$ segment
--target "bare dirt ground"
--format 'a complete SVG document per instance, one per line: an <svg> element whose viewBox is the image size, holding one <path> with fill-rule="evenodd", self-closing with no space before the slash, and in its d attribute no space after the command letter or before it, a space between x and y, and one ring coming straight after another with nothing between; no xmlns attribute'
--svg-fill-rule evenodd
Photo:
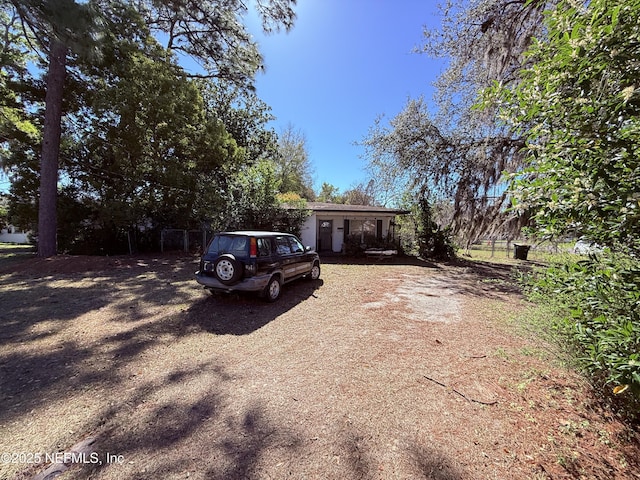
<svg viewBox="0 0 640 480"><path fill-rule="evenodd" d="M58 479L288 479L605 479L640 479L638 431L600 408L581 378L562 366L550 348L519 325L529 307L512 284L508 267L485 264L434 265L415 262L373 265L337 262L323 265L322 281L287 284L279 301L269 305L252 296L212 297L193 281L197 258L140 256L111 258L61 257L50 260L27 259L0 270L0 479L28 479L62 471ZM47 464L53 458L68 461L66 466Z"/></svg>

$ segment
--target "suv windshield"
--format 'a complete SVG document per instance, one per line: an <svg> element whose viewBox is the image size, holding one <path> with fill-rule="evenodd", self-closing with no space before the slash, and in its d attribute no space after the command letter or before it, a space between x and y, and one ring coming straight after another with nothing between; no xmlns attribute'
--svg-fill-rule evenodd
<svg viewBox="0 0 640 480"><path fill-rule="evenodd" d="M216 235L208 248L208 254L222 254L229 253L237 255L244 255L248 250L248 244L249 242L248 237L232 235Z"/></svg>

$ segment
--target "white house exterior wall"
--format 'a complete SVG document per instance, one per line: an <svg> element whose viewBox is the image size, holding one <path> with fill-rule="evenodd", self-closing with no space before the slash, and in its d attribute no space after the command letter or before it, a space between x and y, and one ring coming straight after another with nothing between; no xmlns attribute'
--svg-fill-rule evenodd
<svg viewBox="0 0 640 480"><path fill-rule="evenodd" d="M317 248L317 222L316 215L314 212L311 216L306 219L301 229L301 240L304 246L310 246L315 249Z"/></svg>
<svg viewBox="0 0 640 480"><path fill-rule="evenodd" d="M0 230L0 242L6 243L27 244L29 243L28 234L23 232L16 232L14 228L10 227L10 229L4 229Z"/></svg>
<svg viewBox="0 0 640 480"><path fill-rule="evenodd" d="M373 221L382 220L382 236L386 237L389 231L390 223L395 217L395 215L369 213L347 212L341 213L329 212L325 213L321 212L314 212L305 222L301 231L301 239L303 244L317 249L318 245L318 224L322 221L331 220L333 224L332 229L332 251L337 254L343 250L344 238L344 220L371 220Z"/></svg>

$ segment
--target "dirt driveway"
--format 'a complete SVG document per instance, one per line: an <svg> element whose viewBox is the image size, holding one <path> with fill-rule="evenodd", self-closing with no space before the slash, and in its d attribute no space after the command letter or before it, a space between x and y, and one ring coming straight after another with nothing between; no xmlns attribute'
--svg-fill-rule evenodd
<svg viewBox="0 0 640 480"><path fill-rule="evenodd" d="M20 262L20 273L0 270L0 454L0 478L28 478L69 468L57 478L126 479L288 479L451 479L638 478L638 434L599 409L590 398L589 390L575 375L562 368L543 344L517 325L527 307L510 281L508 268L483 264L450 266L417 263L377 265L337 263L323 265L322 280L287 285L279 302L270 305L248 295L216 298L199 288L193 279L195 258L75 258ZM49 466L44 461L62 457L68 466Z"/></svg>

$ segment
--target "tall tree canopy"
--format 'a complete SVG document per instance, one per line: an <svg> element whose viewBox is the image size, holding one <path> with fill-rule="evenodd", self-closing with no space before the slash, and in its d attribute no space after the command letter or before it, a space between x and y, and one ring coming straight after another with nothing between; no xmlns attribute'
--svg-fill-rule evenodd
<svg viewBox="0 0 640 480"><path fill-rule="evenodd" d="M534 38L544 35L544 11L552 7L558 0L485 0L460 2L448 0L441 6L442 24L440 28L424 29L424 42L417 50L434 58L441 58L448 63L447 67L435 82L438 111L437 123L451 127L464 124L469 124L482 128L492 127L493 118L472 108L476 102L479 91L497 81L503 84L516 84L519 80L519 71L527 62L524 54Z"/></svg>
<svg viewBox="0 0 640 480"><path fill-rule="evenodd" d="M42 137L40 172L38 239L38 255L45 257L55 255L56 251L58 157L60 148L64 86L67 66L67 56L70 49L78 56L91 51L98 30L92 5L77 3L73 0L10 0L15 10L20 17L25 36L33 38L37 41L33 44L47 59L45 110Z"/></svg>
<svg viewBox="0 0 640 480"><path fill-rule="evenodd" d="M277 154L274 158L275 164L275 171L280 183L280 189L281 193L287 193L291 192L299 194L303 198L313 201L315 197L312 184L312 172L304 134L300 131L295 129L292 125L289 125L281 131L278 141L278 150Z"/></svg>
<svg viewBox="0 0 640 480"><path fill-rule="evenodd" d="M592 0L587 2L562 0L546 14L545 34L535 41L528 52L528 66L521 73L521 81L514 87L496 84L485 92L485 103L491 108L497 107L502 121L526 138L524 152L525 170L512 176L515 209L532 211L536 233L551 237L568 233L584 235L608 248L579 261L565 260L561 268L552 265L536 284L538 295L551 297L562 318L556 329L566 335L579 365L590 375L593 384L628 399L627 410L637 418L640 408L640 318L638 311L638 293L640 289L640 100L638 80L640 76L640 0Z"/></svg>
<svg viewBox="0 0 640 480"><path fill-rule="evenodd" d="M3 11L18 12L25 36L29 35L38 40L33 45L47 60L45 111L40 166L39 225L38 230L39 256L56 255L58 159L62 130L63 101L69 54L76 58L81 53L100 45L101 36L113 28L120 28L115 22L111 22L107 12L130 9L136 10L149 32L166 39L168 53L186 55L198 61L206 71L206 76L234 82L243 88L252 88L252 80L262 61L257 46L247 31L242 20L248 9L241 0L209 1L129 1L95 0L85 3L72 0L2 0ZM280 27L291 28L295 16L293 10L294 0L270 0L255 2L265 30L270 31Z"/></svg>
<svg viewBox="0 0 640 480"><path fill-rule="evenodd" d="M639 252L640 246L640 84L640 0L594 0L585 4L567 1L562 3L548 15L546 36L535 42L530 51L531 66L522 73L522 80L514 90L498 85L487 92L488 101L498 96L502 116L512 129L519 129L526 137L526 171L516 176L515 198L518 209L534 210L536 224L544 235L556 235L568 232L586 235L604 245Z"/></svg>
<svg viewBox="0 0 640 480"><path fill-rule="evenodd" d="M504 208L507 201L502 173L519 171L524 163L520 150L524 143L519 133L504 124L496 123L496 110L473 108L480 90L497 82L503 85L516 85L519 80L519 69L528 62L524 54L535 36L543 32L543 10L553 2L530 0L515 1L503 0L481 0L477 2L447 2L442 8L442 28L424 31L425 40L419 51L449 61L448 67L435 83L437 90L435 108L430 108L424 98L409 99L401 112L390 120L383 117L378 119L363 142L372 177L376 178L378 194L384 203L397 201L408 188L417 198L426 197L433 201L446 199L454 206L453 227L470 241L481 234L494 233L510 234L527 220L526 216L507 215Z"/></svg>
<svg viewBox="0 0 640 480"><path fill-rule="evenodd" d="M28 94L25 79L31 77L26 65L31 59L29 53L28 39L19 34L19 17L15 11L0 8L0 163L0 170L6 168L7 158L11 152L10 144L13 140L27 136L35 136L39 135L39 130L32 122L24 108L23 96Z"/></svg>
<svg viewBox="0 0 640 480"><path fill-rule="evenodd" d="M338 187L323 181L320 190L316 198L316 200L320 202L337 203L343 203L343 196L341 195Z"/></svg>
<svg viewBox="0 0 640 480"><path fill-rule="evenodd" d="M403 110L386 125L379 119L370 130L368 136L363 142L369 163L369 169L377 182L377 195L383 203L399 201L407 190L411 191L416 199L427 199L431 202L450 203L455 207L452 221L455 232L463 234L470 243L483 233L494 231L509 231L516 223L508 216L503 215L503 207L506 197L505 188L499 186L504 170L516 171L520 158L519 151L524 142L517 137L504 135L480 136L478 130L466 125L450 129L437 123L423 98L408 101Z"/></svg>
<svg viewBox="0 0 640 480"><path fill-rule="evenodd" d="M67 87L62 149L60 161L59 212L62 226L57 233L60 249L86 253L123 251L122 242L128 232L143 232L149 238L161 227L199 228L202 221L210 223L217 209L225 209L233 174L246 159L245 150L238 147L216 112L207 107L201 93L206 91L199 81L188 79L173 57L153 39L138 13L132 8L103 9L103 17L113 24L102 40L105 50L101 64L76 60L69 62L74 74ZM12 209L23 226L32 225L32 200L37 197L37 158L33 152L35 140L21 140L15 137L8 160L12 174ZM138 238L145 244L148 238Z"/></svg>
<svg viewBox="0 0 640 480"><path fill-rule="evenodd" d="M342 194L342 203L350 205L365 205L370 206L377 205L375 194L375 182L372 178L366 184L362 183L358 183L352 186Z"/></svg>
<svg viewBox="0 0 640 480"><path fill-rule="evenodd" d="M243 22L243 17L249 12L244 0L141 0L133 3L143 16L153 35L166 38L166 50L195 59L209 76L249 87L252 85L255 74L262 65L262 59L257 45L252 39ZM292 27L295 19L294 7L297 0L256 0L255 5L262 22L265 32L277 31L282 27L288 30Z"/></svg>
<svg viewBox="0 0 640 480"><path fill-rule="evenodd" d="M114 222L114 226L122 229L134 225L144 219L153 219L153 224L196 229L206 213L196 206L204 204L216 205L221 203L220 192L227 189L225 171L240 163L244 155L219 119L207 113L197 85L185 78L176 65L151 60L142 51L120 61L113 81L94 90L88 95L87 106L96 120L89 125L78 125L76 149L72 156L74 160L69 166L70 182L79 186L87 194L102 201L99 211L111 218L102 217L102 221Z"/></svg>
<svg viewBox="0 0 640 480"><path fill-rule="evenodd" d="M278 137L275 131L267 127L268 123L275 119L271 112L271 108L265 102L258 98L254 91L241 88L231 83L218 81L214 82L206 79L198 82L199 89L203 96L208 114L221 120L229 133L245 151L247 163L253 164L261 160L275 158L278 150Z"/></svg>

